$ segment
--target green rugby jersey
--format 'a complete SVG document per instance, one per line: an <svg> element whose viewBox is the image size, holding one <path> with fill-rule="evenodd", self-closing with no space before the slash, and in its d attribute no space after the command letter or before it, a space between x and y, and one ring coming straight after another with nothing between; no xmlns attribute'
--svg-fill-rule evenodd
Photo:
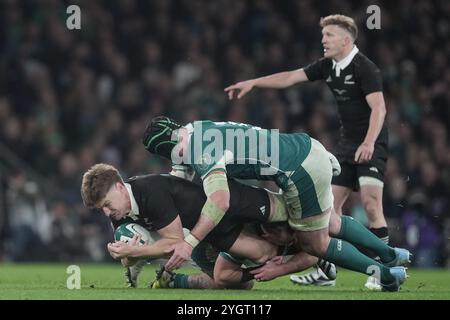
<svg viewBox="0 0 450 320"><path fill-rule="evenodd" d="M305 133L282 134L275 130L264 129L246 124L231 122L196 121L184 127L189 131L188 153L183 156L183 162L192 167L195 172L203 178L213 170L224 170L228 177L242 179L273 180L282 188L286 187L285 182L292 171L298 169L311 150L311 138Z"/></svg>

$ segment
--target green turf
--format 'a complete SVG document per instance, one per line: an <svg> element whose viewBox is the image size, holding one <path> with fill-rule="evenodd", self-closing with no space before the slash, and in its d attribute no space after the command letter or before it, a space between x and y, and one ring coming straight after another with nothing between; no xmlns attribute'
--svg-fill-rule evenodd
<svg viewBox="0 0 450 320"><path fill-rule="evenodd" d="M408 270L410 277L398 293L371 292L363 288L366 276L343 270L339 270L339 277L336 287L302 287L291 284L287 276L268 282L256 283L252 290L191 290L169 289L147 289L146 285L155 275L155 267L151 265L147 266L140 278L140 285L138 289L127 289L123 287L122 267L116 264L106 265L81 264L81 290L69 290L66 286L67 275L66 270L68 264L0 264L0 299L146 299L162 299L166 300L199 299L203 300L248 299L262 300L267 299L273 300L280 299L342 299L346 300L363 299L450 299L450 270ZM188 272L196 272L195 268L183 269Z"/></svg>

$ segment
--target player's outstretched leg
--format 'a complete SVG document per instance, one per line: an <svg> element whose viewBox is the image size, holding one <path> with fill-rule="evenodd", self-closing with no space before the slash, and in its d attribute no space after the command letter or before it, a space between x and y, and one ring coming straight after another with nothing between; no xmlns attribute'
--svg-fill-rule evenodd
<svg viewBox="0 0 450 320"><path fill-rule="evenodd" d="M347 216L339 216L332 212L330 220L330 234L338 238L348 242L371 250L377 254L383 264L389 267L406 265L411 259L411 255L408 250L399 248L393 248L388 245L360 223L351 217Z"/></svg>
<svg viewBox="0 0 450 320"><path fill-rule="evenodd" d="M397 291L400 285L406 278L406 268L390 268L363 254L351 244L343 240L329 237L328 228L319 230L313 231L297 231L295 235L300 244L305 251L313 255L319 256L326 260L344 268L369 275L373 275L379 277L381 283L386 290L391 291Z"/></svg>
<svg viewBox="0 0 450 320"><path fill-rule="evenodd" d="M398 291L401 284L406 280L406 268L398 266L396 267L388 267L380 263L375 260L364 255L351 244L343 240L331 238L324 258L342 267L379 278L384 291Z"/></svg>

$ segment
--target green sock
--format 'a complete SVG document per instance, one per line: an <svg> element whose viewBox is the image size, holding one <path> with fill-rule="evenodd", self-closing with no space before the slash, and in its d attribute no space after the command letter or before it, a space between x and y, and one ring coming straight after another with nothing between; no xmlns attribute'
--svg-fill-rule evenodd
<svg viewBox="0 0 450 320"><path fill-rule="evenodd" d="M342 215L341 218L341 228L337 238L345 240L355 245L363 247L371 250L380 257L382 262L389 262L395 259L395 252L393 248L388 245L360 223L351 217Z"/></svg>
<svg viewBox="0 0 450 320"><path fill-rule="evenodd" d="M389 268L366 256L359 251L351 244L343 240L339 240L331 237L331 239L324 259L344 268L366 274L376 276L379 272L381 283L391 283L396 279L389 273Z"/></svg>
<svg viewBox="0 0 450 320"><path fill-rule="evenodd" d="M177 273L174 278L174 284L173 288L185 288L185 289L189 288L188 283L188 276L187 274L183 274Z"/></svg>

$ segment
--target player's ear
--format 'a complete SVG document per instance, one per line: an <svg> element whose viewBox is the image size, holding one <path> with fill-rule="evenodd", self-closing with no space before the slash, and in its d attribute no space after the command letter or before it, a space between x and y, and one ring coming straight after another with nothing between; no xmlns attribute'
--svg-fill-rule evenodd
<svg viewBox="0 0 450 320"><path fill-rule="evenodd" d="M347 35L346 35L344 39L344 46L350 45L352 41L352 40L351 36Z"/></svg>

